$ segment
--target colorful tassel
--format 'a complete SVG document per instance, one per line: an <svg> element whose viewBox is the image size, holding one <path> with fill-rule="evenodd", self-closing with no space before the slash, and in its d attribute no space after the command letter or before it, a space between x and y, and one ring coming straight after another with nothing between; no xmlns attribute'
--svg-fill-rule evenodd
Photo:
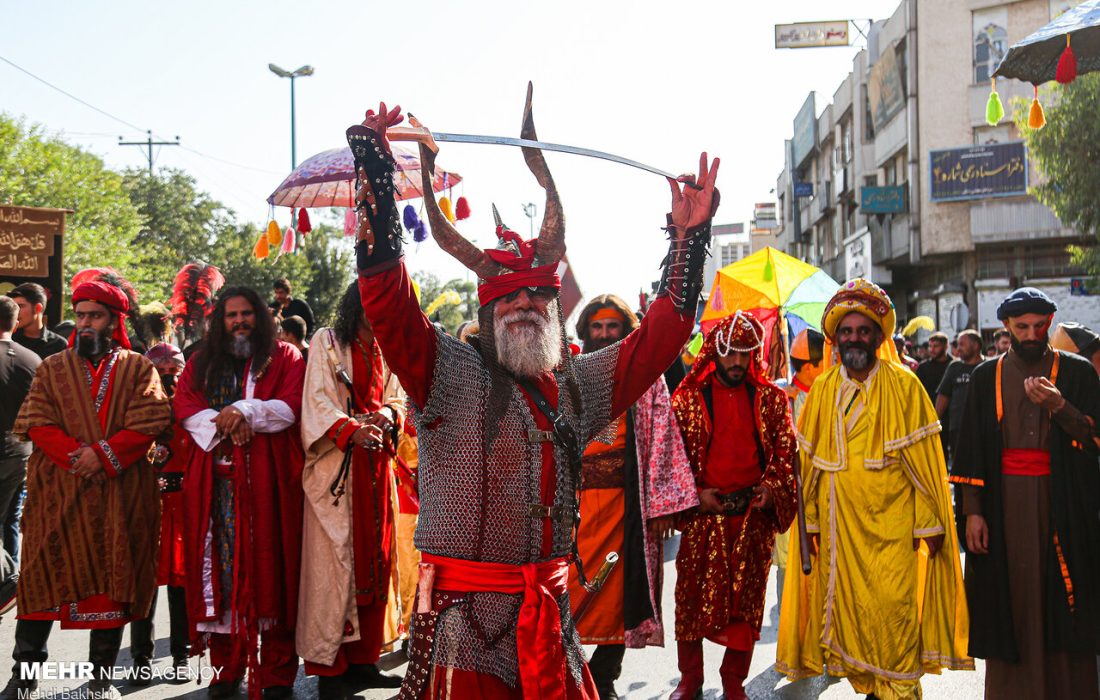
<svg viewBox="0 0 1100 700"><path fill-rule="evenodd" d="M456 220L452 207L451 202L448 198L444 196L439 199L438 205L441 211L448 221L454 223Z"/></svg>
<svg viewBox="0 0 1100 700"><path fill-rule="evenodd" d="M266 235L267 244L273 247L278 248L282 241L282 233L279 225L276 221L271 220L268 225Z"/></svg>
<svg viewBox="0 0 1100 700"><path fill-rule="evenodd" d="M1005 115L1003 104L997 91L995 79L991 79L991 92L987 102L986 111L986 122L991 126L996 126Z"/></svg>
<svg viewBox="0 0 1100 700"><path fill-rule="evenodd" d="M1034 97L1030 108L1028 120L1028 125L1030 129L1037 130L1042 129L1046 123L1045 114L1043 108L1038 99L1038 86L1034 86Z"/></svg>
<svg viewBox="0 0 1100 700"><path fill-rule="evenodd" d="M455 215L457 220L467 220L471 215L471 210L467 200L464 196L460 196L457 200L455 206Z"/></svg>
<svg viewBox="0 0 1100 700"><path fill-rule="evenodd" d="M299 233L304 234L311 232L313 229L306 209L303 208L299 210L296 228Z"/></svg>
<svg viewBox="0 0 1100 700"><path fill-rule="evenodd" d="M261 260L267 258L269 255L269 251L268 234L265 233L260 236L255 245L253 251L254 257Z"/></svg>
<svg viewBox="0 0 1100 700"><path fill-rule="evenodd" d="M344 224L343 227L344 235L348 237L356 236L357 232L358 222L356 213L353 208L348 208L345 212Z"/></svg>
<svg viewBox="0 0 1100 700"><path fill-rule="evenodd" d="M413 240L418 243L427 239L428 235L428 229L423 221L418 221L412 230Z"/></svg>
<svg viewBox="0 0 1100 700"><path fill-rule="evenodd" d="M280 254L288 254L294 252L296 243L294 230L288 227L285 233L282 246L280 250Z"/></svg>
<svg viewBox="0 0 1100 700"><path fill-rule="evenodd" d="M402 217L404 226L408 231L413 232L414 230L420 222L415 209L412 205L406 205L403 211Z"/></svg>
<svg viewBox="0 0 1100 700"><path fill-rule="evenodd" d="M1077 61L1071 46L1070 35L1066 34L1066 47L1060 57L1056 71L1056 81L1061 84L1067 84L1073 82L1077 76Z"/></svg>

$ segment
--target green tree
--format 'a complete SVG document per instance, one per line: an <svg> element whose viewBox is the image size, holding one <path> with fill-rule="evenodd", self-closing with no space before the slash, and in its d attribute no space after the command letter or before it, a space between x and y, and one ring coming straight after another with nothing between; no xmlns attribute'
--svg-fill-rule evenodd
<svg viewBox="0 0 1100 700"><path fill-rule="evenodd" d="M295 296L304 298L312 309L318 326L330 323L343 292L354 277L354 254L350 244L345 241L341 230L327 224L320 224L306 236L300 249L295 253L277 257L274 252L266 260L257 260L253 255L253 248L262 230L257 225L232 223L215 230L215 240L209 260L220 268L225 276L227 285L251 287L265 297L272 297L272 282L285 276L292 284Z"/></svg>
<svg viewBox="0 0 1100 700"><path fill-rule="evenodd" d="M458 278L442 283L436 275L418 270L411 275L420 287L420 301L421 309L426 311L430 304L442 293L452 290L458 294L461 300L459 304L446 304L441 306L431 314L431 321L441 323L447 331L454 334L463 322L469 320L476 320L479 306L475 283Z"/></svg>
<svg viewBox="0 0 1100 700"><path fill-rule="evenodd" d="M64 284L82 268L111 266L126 275L138 258L135 243L141 224L141 216L129 197L119 174L107 169L100 158L47 133L39 126L30 126L5 114L0 114L0 202L18 206L47 207L74 210L67 219L64 244ZM143 283L138 285L139 294L149 292L150 288Z"/></svg>
<svg viewBox="0 0 1100 700"><path fill-rule="evenodd" d="M1094 73L1080 77L1068 85L1053 87L1046 114L1046 126L1039 130L1027 129L1028 104L1021 102L1015 106L1014 119L1027 144L1029 154L1034 160L1043 177L1040 183L1032 188L1033 194L1065 223L1083 234L1095 236L1100 235L1100 118L1096 112L1100 101L1100 74ZM1100 275L1100 249L1093 245L1071 247L1075 263L1082 265L1095 277Z"/></svg>
<svg viewBox="0 0 1100 700"><path fill-rule="evenodd" d="M215 243L220 232L235 225L233 212L198 188L195 179L184 171L170 168L162 168L151 174L145 169L132 168L122 172L123 183L132 202L141 215L143 222L134 242L136 255L133 274L135 281L155 291L156 299L166 299L170 295L172 282L177 271L188 262L198 259L214 262Z"/></svg>

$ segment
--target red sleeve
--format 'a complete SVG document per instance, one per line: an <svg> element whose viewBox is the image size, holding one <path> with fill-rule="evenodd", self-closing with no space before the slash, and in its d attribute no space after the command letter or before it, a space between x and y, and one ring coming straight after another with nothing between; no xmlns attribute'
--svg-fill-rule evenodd
<svg viewBox="0 0 1100 700"><path fill-rule="evenodd" d="M303 395L306 363L297 349L281 340L277 345L276 352L281 365L281 370L278 375L277 382L269 397L267 389L266 376L262 378L256 388L255 393L256 398L281 400L289 406L294 414L296 420L300 420L302 399ZM264 384L264 391L261 393L259 384Z"/></svg>
<svg viewBox="0 0 1100 700"><path fill-rule="evenodd" d="M423 407L429 394L436 356L436 330L421 310L403 261L399 265L375 275L358 277L363 310L373 327L373 331L388 366L398 378L403 388L416 405Z"/></svg>
<svg viewBox="0 0 1100 700"><path fill-rule="evenodd" d="M145 456L155 438L136 431L123 429L119 431L105 441L123 469L132 465ZM91 447L96 451L108 475L112 478L118 476L119 472L103 448L99 444L95 444Z"/></svg>
<svg viewBox="0 0 1100 700"><path fill-rule="evenodd" d="M339 450L346 451L349 443L352 437L359 427L357 423L349 418L339 418L326 432L326 436L333 440Z"/></svg>
<svg viewBox="0 0 1100 700"><path fill-rule="evenodd" d="M50 425L31 428L27 433L35 446L60 468L66 471L71 471L71 465L68 454L80 447L80 443L66 433L59 426Z"/></svg>
<svg viewBox="0 0 1100 700"><path fill-rule="evenodd" d="M618 416L637 401L663 374L682 351L694 325L694 316L681 314L667 297L661 295L651 304L638 329L628 335L622 342L614 375L611 415Z"/></svg>
<svg viewBox="0 0 1100 700"><path fill-rule="evenodd" d="M181 423L188 418L210 407L203 395L193 387L193 379L194 357L187 363L183 372L177 381L176 389L173 399L173 414L176 420Z"/></svg>

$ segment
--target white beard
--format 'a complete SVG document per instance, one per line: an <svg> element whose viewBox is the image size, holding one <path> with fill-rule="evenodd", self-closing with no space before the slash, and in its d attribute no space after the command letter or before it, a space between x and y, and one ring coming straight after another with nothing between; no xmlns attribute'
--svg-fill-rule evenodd
<svg viewBox="0 0 1100 700"><path fill-rule="evenodd" d="M517 376L529 378L551 371L560 364L562 357L562 342L557 303L550 303L545 317L536 311L516 311L504 316L494 316L494 336L498 360L508 371ZM510 328L508 324L519 321L530 321L536 325Z"/></svg>

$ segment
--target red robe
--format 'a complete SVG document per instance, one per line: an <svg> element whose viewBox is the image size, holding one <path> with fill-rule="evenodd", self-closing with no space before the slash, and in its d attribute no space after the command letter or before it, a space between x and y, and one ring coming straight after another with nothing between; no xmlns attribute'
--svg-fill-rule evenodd
<svg viewBox="0 0 1100 700"><path fill-rule="evenodd" d="M180 490L161 493L161 516L160 545L157 569L157 585L184 587L186 582L184 550L185 546L183 492ZM178 475L182 476L185 470L190 438L186 430L177 423L173 428L173 434L167 446L171 453L168 460L160 469L161 477Z"/></svg>
<svg viewBox="0 0 1100 700"><path fill-rule="evenodd" d="M247 445L233 447L235 511L237 540L234 553L234 571L239 590L231 592L233 624L250 641L249 656L255 653L259 619L274 620L276 630L293 630L297 613L303 498L300 479L304 460L298 426L305 365L297 349L278 341L269 364L255 384L252 398L265 401L281 400L292 410L296 423L278 433L256 433ZM192 628L192 654L202 653L208 636L197 629L198 623L222 620L225 613L219 577L215 574L207 584L213 588L209 601L204 595L203 565L206 539L210 531L215 474L213 452L206 452L188 437L185 487L183 491L185 514L184 535L188 618ZM175 414L180 423L210 407L207 396L193 386L193 362L189 362L178 382L174 403Z"/></svg>

